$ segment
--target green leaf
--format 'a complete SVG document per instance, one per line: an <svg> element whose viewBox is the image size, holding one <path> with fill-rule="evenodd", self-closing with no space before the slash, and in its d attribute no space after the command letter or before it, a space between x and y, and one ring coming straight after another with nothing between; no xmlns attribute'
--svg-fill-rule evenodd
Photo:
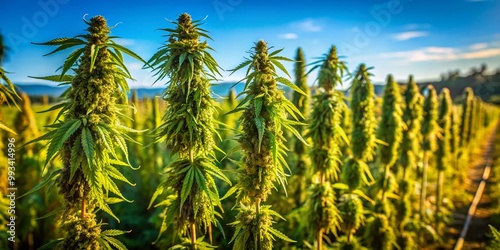
<svg viewBox="0 0 500 250"><path fill-rule="evenodd" d="M31 190L24 194L16 198L19 199L23 197L33 193L39 190L49 183L49 182L60 174L61 170L62 169L56 169L58 170L54 170L49 176L49 177L42 182L37 185L31 189Z"/></svg>
<svg viewBox="0 0 500 250"><path fill-rule="evenodd" d="M113 229L109 229L104 231L103 232L102 230L101 235L110 236L116 236L126 234L132 232L132 230L128 231Z"/></svg>
<svg viewBox="0 0 500 250"><path fill-rule="evenodd" d="M45 164L45 166L50 162L55 155L56 153L66 141L73 133L80 128L81 124L81 120L75 119L66 122L59 127L55 133L53 138L51 138L51 141L47 152L47 156Z"/></svg>
<svg viewBox="0 0 500 250"><path fill-rule="evenodd" d="M261 113L263 102L263 100L260 96L259 98L255 98L254 100L255 116L258 117L260 116L260 111Z"/></svg>
<svg viewBox="0 0 500 250"><path fill-rule="evenodd" d="M267 229L269 233L273 234L272 235L277 237L285 241L293 243L297 241L295 241L293 240L288 237L284 234L279 231L278 230L271 227L268 227Z"/></svg>
<svg viewBox="0 0 500 250"><path fill-rule="evenodd" d="M262 140L263 138L265 127L265 122L264 118L259 116L260 117L255 117L255 122L258 132L259 139L258 152L260 152Z"/></svg>
<svg viewBox="0 0 500 250"><path fill-rule="evenodd" d="M101 237L98 237L97 240L99 242L100 246L106 249L107 250L115 250L109 245L110 244Z"/></svg>
<svg viewBox="0 0 500 250"><path fill-rule="evenodd" d="M96 59L97 58L100 47L93 44L91 46L90 58L91 57L89 72L92 72Z"/></svg>
<svg viewBox="0 0 500 250"><path fill-rule="evenodd" d="M102 234L102 238L108 242L119 250L127 250L126 246L120 241L117 239L103 235Z"/></svg>
<svg viewBox="0 0 500 250"><path fill-rule="evenodd" d="M35 79L46 80L56 82L70 82L73 80L74 76L69 75L65 75L62 77L59 75L52 75L48 76L40 77L29 76L27 77Z"/></svg>
<svg viewBox="0 0 500 250"><path fill-rule="evenodd" d="M64 238L60 238L53 240L47 243L39 248L37 249L40 250L50 250L55 249L55 248L58 244L64 240Z"/></svg>
<svg viewBox="0 0 500 250"><path fill-rule="evenodd" d="M75 173L80 166L82 162L83 159L82 158L81 151L82 149L80 141L81 139L79 134L75 140L74 144L72 147L71 151L70 170L70 177L69 181L71 182Z"/></svg>
<svg viewBox="0 0 500 250"><path fill-rule="evenodd" d="M182 207L187 198L191 191L192 186L194 181L195 176L194 175L194 168L191 164L189 168L189 169L183 180L183 184L181 190L181 198L180 207L182 210Z"/></svg>
<svg viewBox="0 0 500 250"><path fill-rule="evenodd" d="M62 207L59 207L48 213L40 217L38 217L34 220L38 220L47 218L57 214L60 214L64 209L64 207L60 206Z"/></svg>
<svg viewBox="0 0 500 250"><path fill-rule="evenodd" d="M152 205L158 196L162 194L164 189L163 184L165 183L163 182L161 183L160 183L153 194L147 209L150 209Z"/></svg>
<svg viewBox="0 0 500 250"><path fill-rule="evenodd" d="M88 164L91 169L93 168L94 148L94 141L91 133L88 127L85 126L82 131L81 144L82 144L83 150L86 156Z"/></svg>
<svg viewBox="0 0 500 250"><path fill-rule="evenodd" d="M1 121L0 122L0 129L4 130L15 135L17 135L17 133L13 130L11 129L7 126Z"/></svg>
<svg viewBox="0 0 500 250"><path fill-rule="evenodd" d="M301 94L302 95L306 95L298 86L294 84L289 80L285 78L281 77L277 77L276 80L277 81L281 83L290 88L296 92Z"/></svg>
<svg viewBox="0 0 500 250"><path fill-rule="evenodd" d="M50 108L49 109L37 112L38 113L44 113L59 109L64 107L70 103L67 101L63 101L65 102L62 102L53 106Z"/></svg>
<svg viewBox="0 0 500 250"><path fill-rule="evenodd" d="M107 46L108 46L124 53L144 63L147 63L142 58L135 53L129 49L121 45L117 44L113 42L114 43L108 43Z"/></svg>
<svg viewBox="0 0 500 250"><path fill-rule="evenodd" d="M74 51L68 56L63 65L60 77L60 80L62 80L65 75L65 74L75 63L80 56L82 54L85 52L85 48L81 48L79 49Z"/></svg>

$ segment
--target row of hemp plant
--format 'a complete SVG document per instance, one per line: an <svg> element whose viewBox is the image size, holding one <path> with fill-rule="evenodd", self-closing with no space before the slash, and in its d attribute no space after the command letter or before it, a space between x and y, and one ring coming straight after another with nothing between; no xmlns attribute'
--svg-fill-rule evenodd
<svg viewBox="0 0 500 250"><path fill-rule="evenodd" d="M49 183L58 187L59 193L63 198L63 206L50 214L58 214L63 228L66 233L64 237L49 242L45 248L68 249L127 249L124 245L114 237L127 232L113 229L102 230L103 223L96 220L96 210L101 210L119 220L108 205L124 201L131 202L124 197L114 180L118 180L132 185L117 168L130 166L126 141L132 139L125 133L133 130L123 125L124 113L128 109L127 98L128 86L126 80L132 78L123 61L123 53L140 61L146 62L132 51L114 42L109 35L110 29L102 16L95 16L88 21L84 20L88 27L88 33L70 38L57 38L39 45L58 46L49 55L71 48L78 47L66 58L59 75L34 78L59 82L70 87L63 95L63 101L48 110L60 109L50 131L30 142L49 140L45 165L58 155L62 158L63 168L55 170L42 182L23 195L27 195L38 190ZM124 104L117 101L123 100Z"/></svg>
<svg viewBox="0 0 500 250"><path fill-rule="evenodd" d="M347 108L344 102L342 93L334 88L342 84L343 78L347 72L347 68L344 62L340 61L337 55L336 47L332 46L325 57L313 64L317 64L309 71L319 69L317 80L318 84L317 94L313 98L314 102L308 129L306 136L311 139L312 143L309 154L312 162L311 169L312 184L309 188L309 194L306 203L310 234L314 237L316 244L318 250L323 248L323 238L330 232L337 234L337 230L340 226L341 222L339 212L336 206L336 195L334 188L339 186L339 176L342 159L342 153L340 145L347 142L347 138L341 126L342 118L342 111Z"/></svg>
<svg viewBox="0 0 500 250"><path fill-rule="evenodd" d="M374 202L366 196L362 189L366 185L371 185L374 181L368 164L374 157L376 146L376 140L375 136L376 126L376 121L374 113L374 88L371 82L369 70L364 64L361 64L355 73L351 88L351 99L350 103L352 128L350 136L350 149L351 153L349 157L345 162L341 170L341 181L348 185L348 190L343 193L340 197L337 205L342 221L340 229L347 237L338 239L342 247L355 247L360 244L359 240L354 235L361 227L365 220L365 210L362 198Z"/></svg>
<svg viewBox="0 0 500 250"><path fill-rule="evenodd" d="M395 221L394 199L398 198L395 194L397 190L396 174L398 169L397 160L399 156L399 149L403 135L403 127L401 103L401 96L398 84L394 80L392 75L388 75L383 97L382 110L382 115L377 132L377 138L383 142L378 148L378 164L381 164L378 168L378 177L374 187L375 191L374 198L377 200L373 208L372 215L367 221L365 229L364 236L367 246L371 249L392 249L397 246L397 242L396 231L394 227Z"/></svg>
<svg viewBox="0 0 500 250"><path fill-rule="evenodd" d="M159 81L168 77L167 86L163 94L163 98L168 104L161 125L155 129L156 142L165 142L171 147L172 153L177 155L177 160L171 162L164 168L165 180L159 184L153 195L150 206L158 196L164 192L171 194L157 204L166 206L165 212L157 242L170 224L174 224L175 232L182 237L181 246L197 249L212 248L212 226L222 228L216 217L222 216L216 211L216 207L222 208L214 176L230 184L229 180L215 164L215 153L216 145L213 137L216 132L215 123L213 118L216 107L210 91L210 80L219 75L219 67L209 52L210 48L206 41L200 43L201 36L210 39L205 30L200 29L201 21L192 21L191 16L185 13L180 15L177 22L171 22L176 25L175 29L166 28L161 30L169 32L169 40L148 61ZM204 242L204 237L198 237L198 231L209 236L209 243ZM183 237L189 233L189 238Z"/></svg>
<svg viewBox="0 0 500 250"><path fill-rule="evenodd" d="M283 130L286 129L295 135L305 143L301 136L293 126L302 123L286 119L286 114L291 115L296 120L302 116L299 111L284 95L284 91L278 88L278 82L298 92L303 94L301 90L287 79L276 74L278 69L288 74L280 61L290 61L290 59L278 55L282 49L271 51L266 42L260 40L255 45L250 53L250 58L236 67L233 72L248 66L246 76L244 90L240 95L246 95L232 112L243 111L240 121L243 130L238 139L244 155L239 166L237 183L226 195L237 193L237 207L238 213L233 224L235 231L231 241L234 242L233 249L273 249L273 241L276 237L288 241L293 241L285 235L272 227L274 217L282 217L276 212L272 210L270 205L263 205L277 182L285 190L286 176L285 170L290 170L284 158L287 148L284 143Z"/></svg>

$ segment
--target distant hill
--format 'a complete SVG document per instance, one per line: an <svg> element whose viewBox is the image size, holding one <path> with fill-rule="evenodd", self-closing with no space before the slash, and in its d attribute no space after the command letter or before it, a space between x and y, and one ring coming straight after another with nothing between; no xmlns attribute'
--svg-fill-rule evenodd
<svg viewBox="0 0 500 250"><path fill-rule="evenodd" d="M23 83L15 83L20 92L24 92L30 96L42 96L46 95L53 98L57 98L69 88L66 86L52 86L43 84ZM139 88L131 89L131 91L137 91L138 97L142 99L145 97L150 98L156 96L161 96L164 89L164 86L156 88ZM214 98L224 97L228 95L230 89L235 83L228 83L223 83L214 85L213 84L211 88L215 95ZM244 84L239 82L234 88L237 93L239 93L242 91Z"/></svg>

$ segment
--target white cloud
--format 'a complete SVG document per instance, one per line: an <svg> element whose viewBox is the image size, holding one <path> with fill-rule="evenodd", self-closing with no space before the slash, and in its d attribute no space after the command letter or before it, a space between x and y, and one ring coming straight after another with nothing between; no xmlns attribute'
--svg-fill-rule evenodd
<svg viewBox="0 0 500 250"><path fill-rule="evenodd" d="M293 28L297 28L301 30L301 31L312 32L318 32L322 30L322 27L317 24L314 20L310 19L307 19L305 20L293 23L292 26Z"/></svg>
<svg viewBox="0 0 500 250"><path fill-rule="evenodd" d="M393 38L398 41L404 41L415 38L428 36L429 34L428 32L422 31L408 31L410 32L405 32L399 33L394 35Z"/></svg>
<svg viewBox="0 0 500 250"><path fill-rule="evenodd" d="M426 29L430 28L430 24L426 23L409 23L411 24L404 25L402 28L405 30L411 30Z"/></svg>
<svg viewBox="0 0 500 250"><path fill-rule="evenodd" d="M295 33L287 33L283 34L279 34L279 38L286 39L297 39L298 37L299 36Z"/></svg>
<svg viewBox="0 0 500 250"><path fill-rule="evenodd" d="M453 48L443 47L428 47L416 50L384 53L378 55L382 58L387 59L397 58L405 60L414 62L436 60L452 60L456 58L456 55Z"/></svg>
<svg viewBox="0 0 500 250"><path fill-rule="evenodd" d="M476 43L469 46L470 51L471 50L477 50L484 49L488 47L488 44L486 43Z"/></svg>
<svg viewBox="0 0 500 250"><path fill-rule="evenodd" d="M132 39L118 38L116 38L115 41L117 43L124 46L128 46L136 44L136 41Z"/></svg>
<svg viewBox="0 0 500 250"><path fill-rule="evenodd" d="M445 47L426 47L415 50L381 53L377 55L377 58L386 59L400 59L404 62L412 62L435 61L449 61L463 59L470 59L489 58L493 57L500 56L500 48L489 48L487 43L479 43L468 46L467 50L462 50L457 48Z"/></svg>
<svg viewBox="0 0 500 250"><path fill-rule="evenodd" d="M467 59L487 58L498 56L500 56L500 48L488 48L490 49L486 49L470 52L464 53L462 54L462 58Z"/></svg>

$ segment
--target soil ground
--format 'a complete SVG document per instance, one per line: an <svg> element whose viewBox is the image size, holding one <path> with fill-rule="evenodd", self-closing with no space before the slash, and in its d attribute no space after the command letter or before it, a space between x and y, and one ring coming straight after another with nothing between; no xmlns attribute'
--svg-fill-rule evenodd
<svg viewBox="0 0 500 250"><path fill-rule="evenodd" d="M464 244L462 249L466 250L485 249L489 240L486 235L490 230L488 226L493 212L491 201L491 195L489 191L487 181L485 190L481 198L466 235ZM465 189L469 196L473 198L481 181L485 166L491 163L495 154L494 150L495 144L500 142L495 141L496 133L494 128L491 133L484 136L484 140L481 144L481 149L476 151L472 156L472 161L464 184L466 187ZM449 243L446 249L453 249L456 242L464 225L472 199L469 203L456 204L455 211L453 212L449 238L456 239ZM497 125L496 130L500 129Z"/></svg>

